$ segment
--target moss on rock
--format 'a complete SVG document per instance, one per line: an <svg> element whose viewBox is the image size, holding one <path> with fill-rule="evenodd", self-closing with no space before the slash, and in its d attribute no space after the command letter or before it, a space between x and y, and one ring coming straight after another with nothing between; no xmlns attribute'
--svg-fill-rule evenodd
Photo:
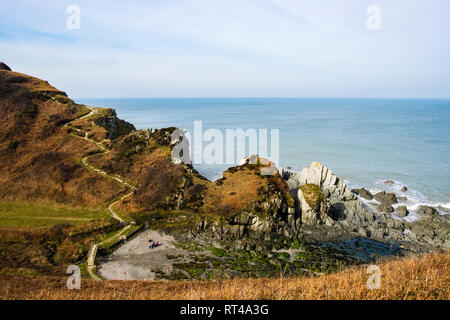
<svg viewBox="0 0 450 320"><path fill-rule="evenodd" d="M308 183L301 186L300 187L301 190L306 201L311 208L316 208L325 198L323 193L318 185Z"/></svg>

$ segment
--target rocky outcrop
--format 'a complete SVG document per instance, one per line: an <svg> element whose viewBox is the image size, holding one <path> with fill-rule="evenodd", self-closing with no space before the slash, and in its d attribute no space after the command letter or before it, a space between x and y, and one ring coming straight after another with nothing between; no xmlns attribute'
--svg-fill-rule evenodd
<svg viewBox="0 0 450 320"><path fill-rule="evenodd" d="M373 196L369 191L364 188L361 188L357 189L352 189L351 191L354 193L367 200L372 200L373 198Z"/></svg>
<svg viewBox="0 0 450 320"><path fill-rule="evenodd" d="M420 206L417 211L418 216L419 215L423 215L436 216L438 215L438 213L437 209L430 206Z"/></svg>
<svg viewBox="0 0 450 320"><path fill-rule="evenodd" d="M377 207L378 212L389 213L393 213L394 211L393 207L389 204L385 203L381 203L378 207L378 209Z"/></svg>
<svg viewBox="0 0 450 320"><path fill-rule="evenodd" d="M372 197L380 203L372 208L366 207L357 199L356 194L368 200L372 200L370 192L363 188L355 189L350 192L342 179L335 176L329 169L314 161L309 168L304 168L300 173L281 171L282 176L286 181L291 190L291 194L297 195L298 211L301 217L302 226L298 232L302 233L305 226L316 226L315 231L316 235L323 231L329 234L350 236L354 234L383 241L396 241L412 247L433 247L450 248L450 239L447 238L450 226L447 220L438 215L438 211L433 207L423 206L418 209L417 213L425 218L412 222L393 219L391 215L394 211L392 205L399 202L394 192L379 192ZM324 198L320 206L313 207L305 201L301 187L307 184L316 184L323 193ZM396 213L397 217L402 218L410 214L405 206L399 206ZM330 228L326 230L320 224Z"/></svg>
<svg viewBox="0 0 450 320"><path fill-rule="evenodd" d="M332 199L336 201L347 201L356 199L356 195L350 191L350 190L343 181L343 180L338 177L332 173L332 171L321 164L317 162L313 162L309 168L305 168L301 170L299 174L293 178L296 179L299 186L309 183L318 185L321 189L326 197L330 197Z"/></svg>
<svg viewBox="0 0 450 320"><path fill-rule="evenodd" d="M409 213L409 212L406 206L398 206L396 210L396 214L398 217L402 217L402 218L408 215Z"/></svg>
<svg viewBox="0 0 450 320"><path fill-rule="evenodd" d="M115 111L113 109L110 114L102 116L94 120L94 124L100 126L106 129L107 133L106 138L111 140L116 139L121 136L128 134L137 129L131 124L125 121L118 118Z"/></svg>
<svg viewBox="0 0 450 320"><path fill-rule="evenodd" d="M291 173L283 172L283 175L286 180L288 187L297 194L296 200L300 205L298 209L303 217L304 213L309 217L313 216L308 207L301 201L302 193L300 190L301 186L308 184L317 185L323 193L324 199L329 204L320 206L319 209L327 207L327 216L334 221L340 221L342 225L363 224L376 218L373 213L363 207L357 197L347 186L342 179L333 174L333 172L318 162L313 162L309 168L304 168L298 173ZM322 219L318 219L319 222L329 225L333 223L322 214ZM316 209L315 215L320 217L320 210ZM313 221L307 218L306 221Z"/></svg>
<svg viewBox="0 0 450 320"><path fill-rule="evenodd" d="M8 67L5 63L1 62L0 63L0 70L12 71L10 67Z"/></svg>
<svg viewBox="0 0 450 320"><path fill-rule="evenodd" d="M380 203L371 208L363 204L357 197L355 193L351 192L343 181L321 164L313 163L310 168L304 169L300 172L295 172L280 170L280 176L284 179L295 202L294 207L290 206L281 193L269 193L265 199L256 203L253 211L244 211L225 219L209 221L205 220L200 223L194 233L203 233L220 240L253 239L251 247L256 245L270 247L273 237L284 237L291 240L297 237L306 237L315 241L334 241L338 239L349 239L357 237L363 237L375 241L390 243L395 243L411 250L418 251L428 250L434 248L450 248L450 240L449 236L450 226L448 219L437 214L437 210L431 207L421 207L417 212L424 217L418 221L411 222L401 219L410 214L405 206L399 206L396 211L396 217L392 215L394 211L392 204L397 202L395 193L385 192L378 192L376 197ZM357 189L358 193L365 194L362 189Z"/></svg>
<svg viewBox="0 0 450 320"><path fill-rule="evenodd" d="M273 197L271 201L261 203L261 208L265 214L257 214L247 211L234 215L228 218L217 220L211 220L203 219L196 227L191 236L195 236L199 234L207 235L210 237L221 240L230 240L234 241L242 238L266 241L270 242L274 235L283 236L287 238L292 239L296 237L301 224L300 220L295 214L294 210L288 208L281 198ZM265 245L269 245L267 242Z"/></svg>
<svg viewBox="0 0 450 320"><path fill-rule="evenodd" d="M301 220L302 224L306 225L325 224L328 226L332 226L333 222L332 218L328 216L328 212L330 211L331 203L329 199L326 199L322 191L318 185L312 184L304 184L299 188L298 193L298 198L300 206L301 212Z"/></svg>
<svg viewBox="0 0 450 320"><path fill-rule="evenodd" d="M381 204L386 205L390 205L398 203L397 197L396 197L395 193L391 192L388 192L383 191L379 192L374 195L374 199L380 202Z"/></svg>

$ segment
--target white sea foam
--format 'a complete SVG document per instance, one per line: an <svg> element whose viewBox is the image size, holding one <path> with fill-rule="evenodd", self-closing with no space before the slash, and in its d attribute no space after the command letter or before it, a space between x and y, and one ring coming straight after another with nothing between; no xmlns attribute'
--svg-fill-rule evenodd
<svg viewBox="0 0 450 320"><path fill-rule="evenodd" d="M409 188L406 192L401 191L405 185L401 181L393 180L393 184L385 183L388 179L383 179L381 180L377 180L372 187L366 188L373 194L383 191L395 193L398 199L398 203L393 205L393 208L396 209L400 206L406 206L409 212L408 217L400 218L393 214L391 215L395 219L399 219L411 222L417 220L419 217L417 211L420 206L430 206L436 208L440 215L450 214L450 202L445 203L439 202L432 202L423 194L420 191ZM380 203L376 200L367 200L358 196L359 199L366 205L374 207ZM362 186L351 186L351 188L359 188ZM406 197L406 200L402 199Z"/></svg>

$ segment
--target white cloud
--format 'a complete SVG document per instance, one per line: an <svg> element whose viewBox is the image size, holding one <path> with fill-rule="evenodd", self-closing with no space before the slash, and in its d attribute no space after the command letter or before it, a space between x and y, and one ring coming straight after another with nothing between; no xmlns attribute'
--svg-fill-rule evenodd
<svg viewBox="0 0 450 320"><path fill-rule="evenodd" d="M450 67L448 59L449 47L447 36L450 24L443 13L448 3L440 0L378 1L383 11L382 29L374 33L365 29L366 7L372 2L364 0L359 1L249 0L202 0L130 1L126 3L109 1L77 1L82 13L81 31L71 31L65 28L66 8L72 1L43 1L3 0L9 12L0 14L0 46L1 58L21 71L39 75L74 96L98 97L105 96L401 96L448 96Z"/></svg>

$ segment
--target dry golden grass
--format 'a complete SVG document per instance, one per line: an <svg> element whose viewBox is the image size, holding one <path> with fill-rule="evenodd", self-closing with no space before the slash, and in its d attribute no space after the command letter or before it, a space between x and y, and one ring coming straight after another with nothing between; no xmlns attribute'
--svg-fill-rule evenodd
<svg viewBox="0 0 450 320"><path fill-rule="evenodd" d="M37 78L29 75L17 72L12 71L7 73L18 79L20 78L20 81L14 81L15 83L20 84L20 86L36 91L54 91L59 92L59 90L52 86L46 81Z"/></svg>
<svg viewBox="0 0 450 320"><path fill-rule="evenodd" d="M87 130L91 128L92 126L91 122L89 120L85 119L78 119L80 120L76 120L72 122L71 121L71 125L76 128L83 130Z"/></svg>
<svg viewBox="0 0 450 320"><path fill-rule="evenodd" d="M450 299L449 287L450 283L449 274L450 252L446 253L433 253L418 257L411 257L384 262L378 264L381 270L381 289L369 290L366 284L368 277L365 267L355 267L333 274L317 277L246 279L200 282L152 281L110 281L96 282L92 280L82 280L82 290L68 290L65 286L65 278L51 277L0 277L0 298L5 299L162 299L167 300L190 299L244 299L279 300L292 299L296 300L311 299L402 299Z"/></svg>
<svg viewBox="0 0 450 320"><path fill-rule="evenodd" d="M258 188L267 184L264 178L253 171L245 168L244 168L234 173L224 172L222 183L219 185L212 183L207 183L208 189L205 195L204 204L204 212L214 212L219 211L220 214L226 216L234 214L244 209L258 198Z"/></svg>
<svg viewBox="0 0 450 320"><path fill-rule="evenodd" d="M102 127L95 127L89 132L88 137L91 139L93 139L99 142L101 142L105 139L107 135L107 130Z"/></svg>
<svg viewBox="0 0 450 320"><path fill-rule="evenodd" d="M73 206L85 206L93 208L98 208L124 191L124 187L119 183L90 171L77 162L85 155L99 150L93 143L70 135L62 124L74 119L84 111L84 106L59 102L58 100L36 96L36 91L58 91L46 82L26 75L7 71L0 71L0 185L0 199L8 201L50 202Z"/></svg>

